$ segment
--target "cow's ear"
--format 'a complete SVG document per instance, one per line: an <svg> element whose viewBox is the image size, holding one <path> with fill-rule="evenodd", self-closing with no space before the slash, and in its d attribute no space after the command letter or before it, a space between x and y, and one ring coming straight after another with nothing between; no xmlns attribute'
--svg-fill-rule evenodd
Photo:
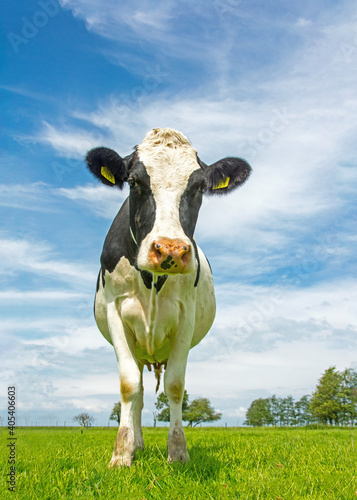
<svg viewBox="0 0 357 500"><path fill-rule="evenodd" d="M122 189L124 182L127 180L132 158L134 153L124 158L122 158L113 150L103 147L91 149L87 154L86 159L87 165L92 174L100 180L104 184L112 187L114 186Z"/></svg>
<svg viewBox="0 0 357 500"><path fill-rule="evenodd" d="M208 166L201 163L206 175L208 186L206 193L212 195L229 193L229 192L243 184L247 179L251 172L251 167L246 161L240 158L228 157L223 159L222 159L213 164Z"/></svg>

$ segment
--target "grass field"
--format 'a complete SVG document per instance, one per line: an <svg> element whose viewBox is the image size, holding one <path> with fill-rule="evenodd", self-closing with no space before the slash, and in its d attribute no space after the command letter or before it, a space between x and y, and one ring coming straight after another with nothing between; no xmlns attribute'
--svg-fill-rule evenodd
<svg viewBox="0 0 357 500"><path fill-rule="evenodd" d="M357 499L357 430L331 428L327 429L213 428L185 429L191 461L185 464L169 464L166 459L167 428L144 428L145 450L138 453L134 466L120 470L107 468L117 430L113 428L87 428L82 434L80 428L16 428L16 493L8 491L7 479L9 450L7 429L3 427L1 431L1 471L0 498L33 499L89 498L120 499L260 499L268 500L317 499Z"/></svg>

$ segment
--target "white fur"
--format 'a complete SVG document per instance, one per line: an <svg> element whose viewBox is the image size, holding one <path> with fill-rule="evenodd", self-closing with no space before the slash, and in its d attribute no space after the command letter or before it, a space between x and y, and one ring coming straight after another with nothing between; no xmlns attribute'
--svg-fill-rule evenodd
<svg viewBox="0 0 357 500"><path fill-rule="evenodd" d="M152 266L149 260L149 252L153 242L162 237L181 240L186 246L191 244L181 226L179 218L179 205L181 197L186 188L190 175L200 168L197 162L196 150L191 146L187 138L182 134L171 129L155 129L145 137L143 143L137 148L139 160L143 162L150 177L151 188L156 204L155 224L153 228L141 243L138 258L138 264L140 268L149 270ZM193 259L186 272L193 272L195 266Z"/></svg>

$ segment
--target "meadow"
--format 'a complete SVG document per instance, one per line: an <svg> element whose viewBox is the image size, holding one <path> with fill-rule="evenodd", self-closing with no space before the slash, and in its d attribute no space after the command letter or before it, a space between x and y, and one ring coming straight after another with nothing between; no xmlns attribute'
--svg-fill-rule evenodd
<svg viewBox="0 0 357 500"><path fill-rule="evenodd" d="M0 498L53 500L65 498L140 499L257 499L271 500L316 499L356 499L357 485L357 430L344 428L207 428L185 429L191 460L184 464L168 464L166 450L167 428L144 428L146 449L138 453L134 466L120 470L107 468L116 434L117 428L90 428L82 431L79 427L66 428L52 427L24 427L16 429L16 492L8 492L9 452L8 428L1 427L1 471Z"/></svg>

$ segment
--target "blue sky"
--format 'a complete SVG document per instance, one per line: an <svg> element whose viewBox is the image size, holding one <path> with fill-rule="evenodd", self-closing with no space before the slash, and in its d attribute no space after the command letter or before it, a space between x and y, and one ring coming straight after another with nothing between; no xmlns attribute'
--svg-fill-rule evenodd
<svg viewBox="0 0 357 500"><path fill-rule="evenodd" d="M2 413L4 419L6 386L16 384L18 391L18 423L68 424L79 411L89 411L105 426L112 406L118 400L119 386L114 352L97 330L92 316L93 296L101 249L107 229L127 194L96 184L84 166L83 157L89 148L106 144L126 156L151 128L170 126L188 136L204 162L211 163L225 156L243 156L255 170L247 185L227 198L204 200L195 236L213 266L218 306L217 319L209 335L191 352L187 372L187 389L191 397L208 396L230 426L243 421L245 410L253 399L274 394L298 398L313 391L320 374L330 366L357 368L356 255L357 10L353 0L288 2L232 0L164 2L99 0L21 1L4 5L2 17L1 128L2 153L1 158L0 332ZM146 372L144 425L152 425L155 379Z"/></svg>

